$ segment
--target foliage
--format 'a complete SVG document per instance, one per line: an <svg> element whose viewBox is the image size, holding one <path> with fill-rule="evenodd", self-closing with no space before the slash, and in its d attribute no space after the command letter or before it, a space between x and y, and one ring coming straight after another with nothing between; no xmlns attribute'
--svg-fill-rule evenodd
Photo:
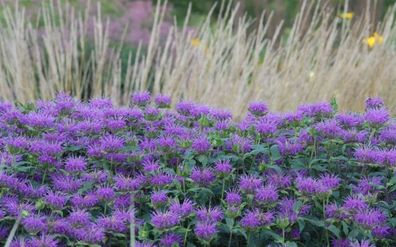
<svg viewBox="0 0 396 247"><path fill-rule="evenodd" d="M250 103L247 116L240 122L232 120L230 112L184 101L176 104L175 110L168 109L171 98L159 95L153 100L148 92L133 94L130 107L114 107L108 99L94 99L84 104L64 94L60 94L52 101L39 101L34 104L13 106L8 103L0 103L1 136L0 141L1 160L0 187L0 242L4 244L8 237L12 241L11 226L17 226L12 246L99 246L126 246L136 239L138 246L366 246L394 246L396 242L396 151L396 127L381 99L367 99L365 113L337 113L337 102L301 105L296 112L288 114L270 113L263 102Z"/></svg>

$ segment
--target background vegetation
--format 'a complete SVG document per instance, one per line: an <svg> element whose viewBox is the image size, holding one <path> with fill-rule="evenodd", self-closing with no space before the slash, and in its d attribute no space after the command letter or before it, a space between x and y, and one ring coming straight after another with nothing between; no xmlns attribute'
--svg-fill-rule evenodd
<svg viewBox="0 0 396 247"><path fill-rule="evenodd" d="M5 100L30 101L40 98L52 99L58 91L66 91L84 100L100 96L110 97L119 104L128 103L131 92L137 90L148 90L171 95L175 102L181 99L191 100L228 108L239 116L246 107L247 99L259 99L267 101L272 109L287 111L304 102L337 100L341 109L361 110L359 102L370 96L381 96L393 110L396 100L393 96L396 82L394 38L395 34L393 1L237 1L217 4L212 14L208 14L215 1L191 1L191 12L188 12L189 1L170 0L165 8L158 8L150 1L33 1L19 1L19 7L15 7L15 2L3 0L0 14L3 24L0 30L0 97Z"/></svg>

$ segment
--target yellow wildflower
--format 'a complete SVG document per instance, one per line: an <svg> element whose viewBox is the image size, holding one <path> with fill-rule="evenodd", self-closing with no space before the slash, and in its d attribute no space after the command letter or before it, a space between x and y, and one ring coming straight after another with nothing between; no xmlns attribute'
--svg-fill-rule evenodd
<svg viewBox="0 0 396 247"><path fill-rule="evenodd" d="M343 12L345 13L341 13L339 16L341 19L350 20L353 18L354 14L353 12Z"/></svg>
<svg viewBox="0 0 396 247"><path fill-rule="evenodd" d="M201 40L197 38L195 38L191 40L191 45L195 47L199 47L201 44Z"/></svg>
<svg viewBox="0 0 396 247"><path fill-rule="evenodd" d="M369 48L373 48L375 45L379 45L382 44L384 39L383 36L376 32L374 32L373 35L372 35L368 37L364 40L364 44L365 42Z"/></svg>
<svg viewBox="0 0 396 247"><path fill-rule="evenodd" d="M382 36L376 32L375 31L373 35L376 41L376 43L381 44L383 43L383 38L384 40L383 36Z"/></svg>

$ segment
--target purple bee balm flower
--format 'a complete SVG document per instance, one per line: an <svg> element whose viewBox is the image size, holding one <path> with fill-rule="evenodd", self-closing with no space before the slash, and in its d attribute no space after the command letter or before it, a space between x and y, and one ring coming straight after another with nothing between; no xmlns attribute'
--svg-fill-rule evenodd
<svg viewBox="0 0 396 247"><path fill-rule="evenodd" d="M278 192L276 188L270 185L271 186L261 187L256 190L255 199L257 202L262 203L271 203L275 202L278 198Z"/></svg>
<svg viewBox="0 0 396 247"><path fill-rule="evenodd" d="M215 223L207 222L201 222L196 224L194 231L197 237L204 240L208 241L212 239L216 234L217 232L216 225Z"/></svg>
<svg viewBox="0 0 396 247"><path fill-rule="evenodd" d="M155 103L158 107L159 108L166 108L170 107L171 102L171 98L169 96L161 95L157 95L155 98Z"/></svg>
<svg viewBox="0 0 396 247"><path fill-rule="evenodd" d="M153 192L151 196L151 201L154 206L154 207L158 207L163 205L167 203L168 199L166 191L155 191L157 192Z"/></svg>
<svg viewBox="0 0 396 247"><path fill-rule="evenodd" d="M391 144L396 144L396 130L395 126L394 126L381 130L379 137L379 139L381 142L385 142Z"/></svg>
<svg viewBox="0 0 396 247"><path fill-rule="evenodd" d="M69 172L80 172L85 170L87 165L85 158L81 157L70 157L66 160L65 165L65 170Z"/></svg>
<svg viewBox="0 0 396 247"><path fill-rule="evenodd" d="M350 241L347 239L334 239L332 242L332 247L350 247Z"/></svg>
<svg viewBox="0 0 396 247"><path fill-rule="evenodd" d="M211 109L210 113L213 118L220 121L226 121L232 119L232 113L230 111L219 109Z"/></svg>
<svg viewBox="0 0 396 247"><path fill-rule="evenodd" d="M178 201L173 201L169 208L170 211L174 212L180 216L180 217L184 217L187 216L193 212L194 208L194 204L191 200L187 199L185 199L183 203L181 203Z"/></svg>
<svg viewBox="0 0 396 247"><path fill-rule="evenodd" d="M33 247L55 247L59 246L59 244L58 240L54 239L56 238L55 236L47 235L41 235L40 238L35 238L35 237L29 240L26 246Z"/></svg>
<svg viewBox="0 0 396 247"><path fill-rule="evenodd" d="M115 187L120 190L137 190L141 188L144 185L145 181L145 177L141 175L134 178L125 177L120 175L119 175L114 178L115 183Z"/></svg>
<svg viewBox="0 0 396 247"><path fill-rule="evenodd" d="M363 177L358 183L354 190L355 192L360 193L364 195L366 195L375 191L375 187L380 186L381 186L382 182L380 181L383 180L379 177L374 177L370 178L366 177Z"/></svg>
<svg viewBox="0 0 396 247"><path fill-rule="evenodd" d="M358 211L366 209L368 206L364 199L360 196L359 195L355 196L348 196L345 200L343 205L343 209L344 208L351 211Z"/></svg>
<svg viewBox="0 0 396 247"><path fill-rule="evenodd" d="M3 240L7 239L8 236L10 231L9 227L4 226L0 226L0 239Z"/></svg>
<svg viewBox="0 0 396 247"><path fill-rule="evenodd" d="M174 138L169 136L163 136L159 138L158 137L157 144L160 147L158 148L169 149L175 148L177 143L176 142Z"/></svg>
<svg viewBox="0 0 396 247"><path fill-rule="evenodd" d="M22 224L27 231L32 233L36 233L46 231L48 227L47 226L46 218L42 216L34 215L32 215L27 217L22 220Z"/></svg>
<svg viewBox="0 0 396 247"><path fill-rule="evenodd" d="M83 185L82 181L74 178L75 177L64 175L58 175L58 174L51 177L54 188L61 191L62 192L75 192Z"/></svg>
<svg viewBox="0 0 396 247"><path fill-rule="evenodd" d="M151 185L162 187L163 186L168 185L172 183L174 179L174 176L171 175L166 173L159 173L161 174L157 174L152 177L151 177L150 181Z"/></svg>
<svg viewBox="0 0 396 247"><path fill-rule="evenodd" d="M380 98L367 98L365 102L365 106L366 110L376 109L383 108L385 104L384 105L384 101Z"/></svg>
<svg viewBox="0 0 396 247"><path fill-rule="evenodd" d="M133 104L140 106L145 106L150 103L151 97L149 92L145 91L146 92L139 92L135 93L131 96L131 100Z"/></svg>
<svg viewBox="0 0 396 247"><path fill-rule="evenodd" d="M390 117L388 110L382 108L380 109L372 109L366 112L365 116L364 117L366 121L372 125L377 126L383 125L384 124L389 121Z"/></svg>
<svg viewBox="0 0 396 247"><path fill-rule="evenodd" d="M128 231L128 228L125 221L113 215L114 216L108 217L103 217L98 219L97 222L100 225L106 229L109 230L120 233L124 233Z"/></svg>
<svg viewBox="0 0 396 247"><path fill-rule="evenodd" d="M393 230L388 226L376 226L372 231L373 234L376 238L383 239L390 235L391 234L391 230Z"/></svg>
<svg viewBox="0 0 396 247"><path fill-rule="evenodd" d="M218 222L223 219L223 213L220 207L214 207L212 208L201 208L197 210L196 211L196 215L198 220L202 222Z"/></svg>
<svg viewBox="0 0 396 247"><path fill-rule="evenodd" d="M361 241L351 242L349 245L349 247L375 247L375 245L370 243L370 241L368 240L363 240Z"/></svg>
<svg viewBox="0 0 396 247"><path fill-rule="evenodd" d="M289 198L284 198L286 199L282 199L279 204L279 217L284 218L286 218L292 223L296 221L298 216L301 215L306 215L309 211L310 207L307 205L303 205L299 211L300 212L296 212L294 209L294 207L297 202L297 200Z"/></svg>
<svg viewBox="0 0 396 247"><path fill-rule="evenodd" d="M99 200L103 200L106 201L111 200L115 197L115 193L113 189L109 187L100 187L102 188L98 188L95 192L96 197L97 196Z"/></svg>
<svg viewBox="0 0 396 247"><path fill-rule="evenodd" d="M147 159L149 160L145 160L142 164L143 165L143 169L144 171L149 173L151 172L158 171L159 167L160 169L159 162L157 161L155 161L151 159Z"/></svg>
<svg viewBox="0 0 396 247"><path fill-rule="evenodd" d="M248 109L250 113L258 117L263 116L268 113L268 108L266 104L262 102L253 102L249 105Z"/></svg>
<svg viewBox="0 0 396 247"><path fill-rule="evenodd" d="M325 102L323 103L318 103L314 104L302 105L296 111L307 117L316 117L325 116L325 117L329 116L333 113L333 109L330 103Z"/></svg>
<svg viewBox="0 0 396 247"><path fill-rule="evenodd" d="M258 228L270 223L273 219L273 214L269 212L264 213L262 212L258 209L253 209L255 210L250 210L245 213L240 222L241 226L246 229L254 231Z"/></svg>
<svg viewBox="0 0 396 247"><path fill-rule="evenodd" d="M262 180L254 176L248 175L244 175L240 177L239 186L240 190L247 193L252 194L256 191L255 190L262 186Z"/></svg>
<svg viewBox="0 0 396 247"><path fill-rule="evenodd" d="M237 192L235 191L231 191L227 192L225 200L226 201L228 205L235 206L240 206L240 205L242 201L241 195Z"/></svg>
<svg viewBox="0 0 396 247"><path fill-rule="evenodd" d="M291 186L292 183L291 178L292 180L291 176L276 173L272 173L267 175L267 183L271 185L278 188L283 188Z"/></svg>
<svg viewBox="0 0 396 247"><path fill-rule="evenodd" d="M122 148L124 147L124 140L120 137L112 135L108 135L103 137L99 140L99 145L102 151L110 152L113 151L117 151Z"/></svg>
<svg viewBox="0 0 396 247"><path fill-rule="evenodd" d="M326 217L331 218L335 218L337 215L339 209L337 205L338 204L332 203L334 204L328 204L325 209L325 213Z"/></svg>
<svg viewBox="0 0 396 247"><path fill-rule="evenodd" d="M161 246L166 247L182 246L183 244L183 237L178 234L172 233L168 233L161 237L160 242Z"/></svg>
<svg viewBox="0 0 396 247"><path fill-rule="evenodd" d="M260 121L262 122L257 123L256 128L257 131L260 135L267 136L275 133L277 129L277 127L276 123L272 122L264 121Z"/></svg>
<svg viewBox="0 0 396 247"><path fill-rule="evenodd" d="M191 179L196 183L206 186L212 184L215 180L216 178L214 174L210 168L207 168L199 169L195 167L194 167L191 174Z"/></svg>
<svg viewBox="0 0 396 247"><path fill-rule="evenodd" d="M326 190L330 190L334 189L339 186L339 185L341 181L336 175L326 174L327 175L322 175L318 181Z"/></svg>
<svg viewBox="0 0 396 247"><path fill-rule="evenodd" d="M74 210L76 211L72 211L67 218L68 223L74 226L75 227L81 226L85 226L91 223L90 221L91 216L90 213L84 210Z"/></svg>
<svg viewBox="0 0 396 247"><path fill-rule="evenodd" d="M195 107L195 106L192 102L184 101L185 102L181 102L177 104L176 105L176 111L180 114L186 116L191 116L192 113Z"/></svg>
<svg viewBox="0 0 396 247"><path fill-rule="evenodd" d="M361 210L356 213L354 217L355 222L367 228L372 229L377 226L384 224L387 218L383 212L377 209L364 209L366 210Z"/></svg>
<svg viewBox="0 0 396 247"><path fill-rule="evenodd" d="M308 177L304 177L298 176L295 180L297 189L301 192L303 193L310 194L315 194L319 192L324 192L326 191L322 191L321 184L316 180L312 178Z"/></svg>
<svg viewBox="0 0 396 247"><path fill-rule="evenodd" d="M44 201L51 206L57 209L62 209L66 203L67 201L67 197L61 193L55 192L50 191L49 193L44 196Z"/></svg>
<svg viewBox="0 0 396 247"><path fill-rule="evenodd" d="M355 127L359 126L363 124L364 120L363 116L354 114L349 114L341 113L336 116L336 121L342 126L349 128Z"/></svg>
<svg viewBox="0 0 396 247"><path fill-rule="evenodd" d="M158 211L153 213L151 218L151 222L156 228L161 230L163 229L167 229L177 225L180 221L180 216L175 213L170 211L162 212L158 212Z"/></svg>
<svg viewBox="0 0 396 247"><path fill-rule="evenodd" d="M196 139L195 139L192 144L192 149L198 153L203 153L207 152L211 148L211 144L210 143L206 137L200 137Z"/></svg>
<svg viewBox="0 0 396 247"><path fill-rule="evenodd" d="M225 161L220 161L216 162L215 167L216 174L217 173L223 175L228 175L232 170L232 166L228 160L223 160Z"/></svg>

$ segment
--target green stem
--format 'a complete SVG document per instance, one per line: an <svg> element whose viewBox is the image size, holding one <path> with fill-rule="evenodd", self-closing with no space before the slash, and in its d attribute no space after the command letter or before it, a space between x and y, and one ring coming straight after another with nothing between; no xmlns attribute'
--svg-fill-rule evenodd
<svg viewBox="0 0 396 247"><path fill-rule="evenodd" d="M228 242L228 247L231 247L232 237L232 229L230 229L229 241Z"/></svg>
<svg viewBox="0 0 396 247"><path fill-rule="evenodd" d="M225 183L225 178L223 178L222 186L221 197L221 201L222 201L224 197Z"/></svg>
<svg viewBox="0 0 396 247"><path fill-rule="evenodd" d="M130 198L131 203L130 208L130 247L135 247L135 230L134 207L134 196L132 192Z"/></svg>
<svg viewBox="0 0 396 247"><path fill-rule="evenodd" d="M17 230L19 225L22 218L22 214L20 214L17 218L12 228L10 233L4 246L4 247L8 247L10 246L13 239Z"/></svg>

